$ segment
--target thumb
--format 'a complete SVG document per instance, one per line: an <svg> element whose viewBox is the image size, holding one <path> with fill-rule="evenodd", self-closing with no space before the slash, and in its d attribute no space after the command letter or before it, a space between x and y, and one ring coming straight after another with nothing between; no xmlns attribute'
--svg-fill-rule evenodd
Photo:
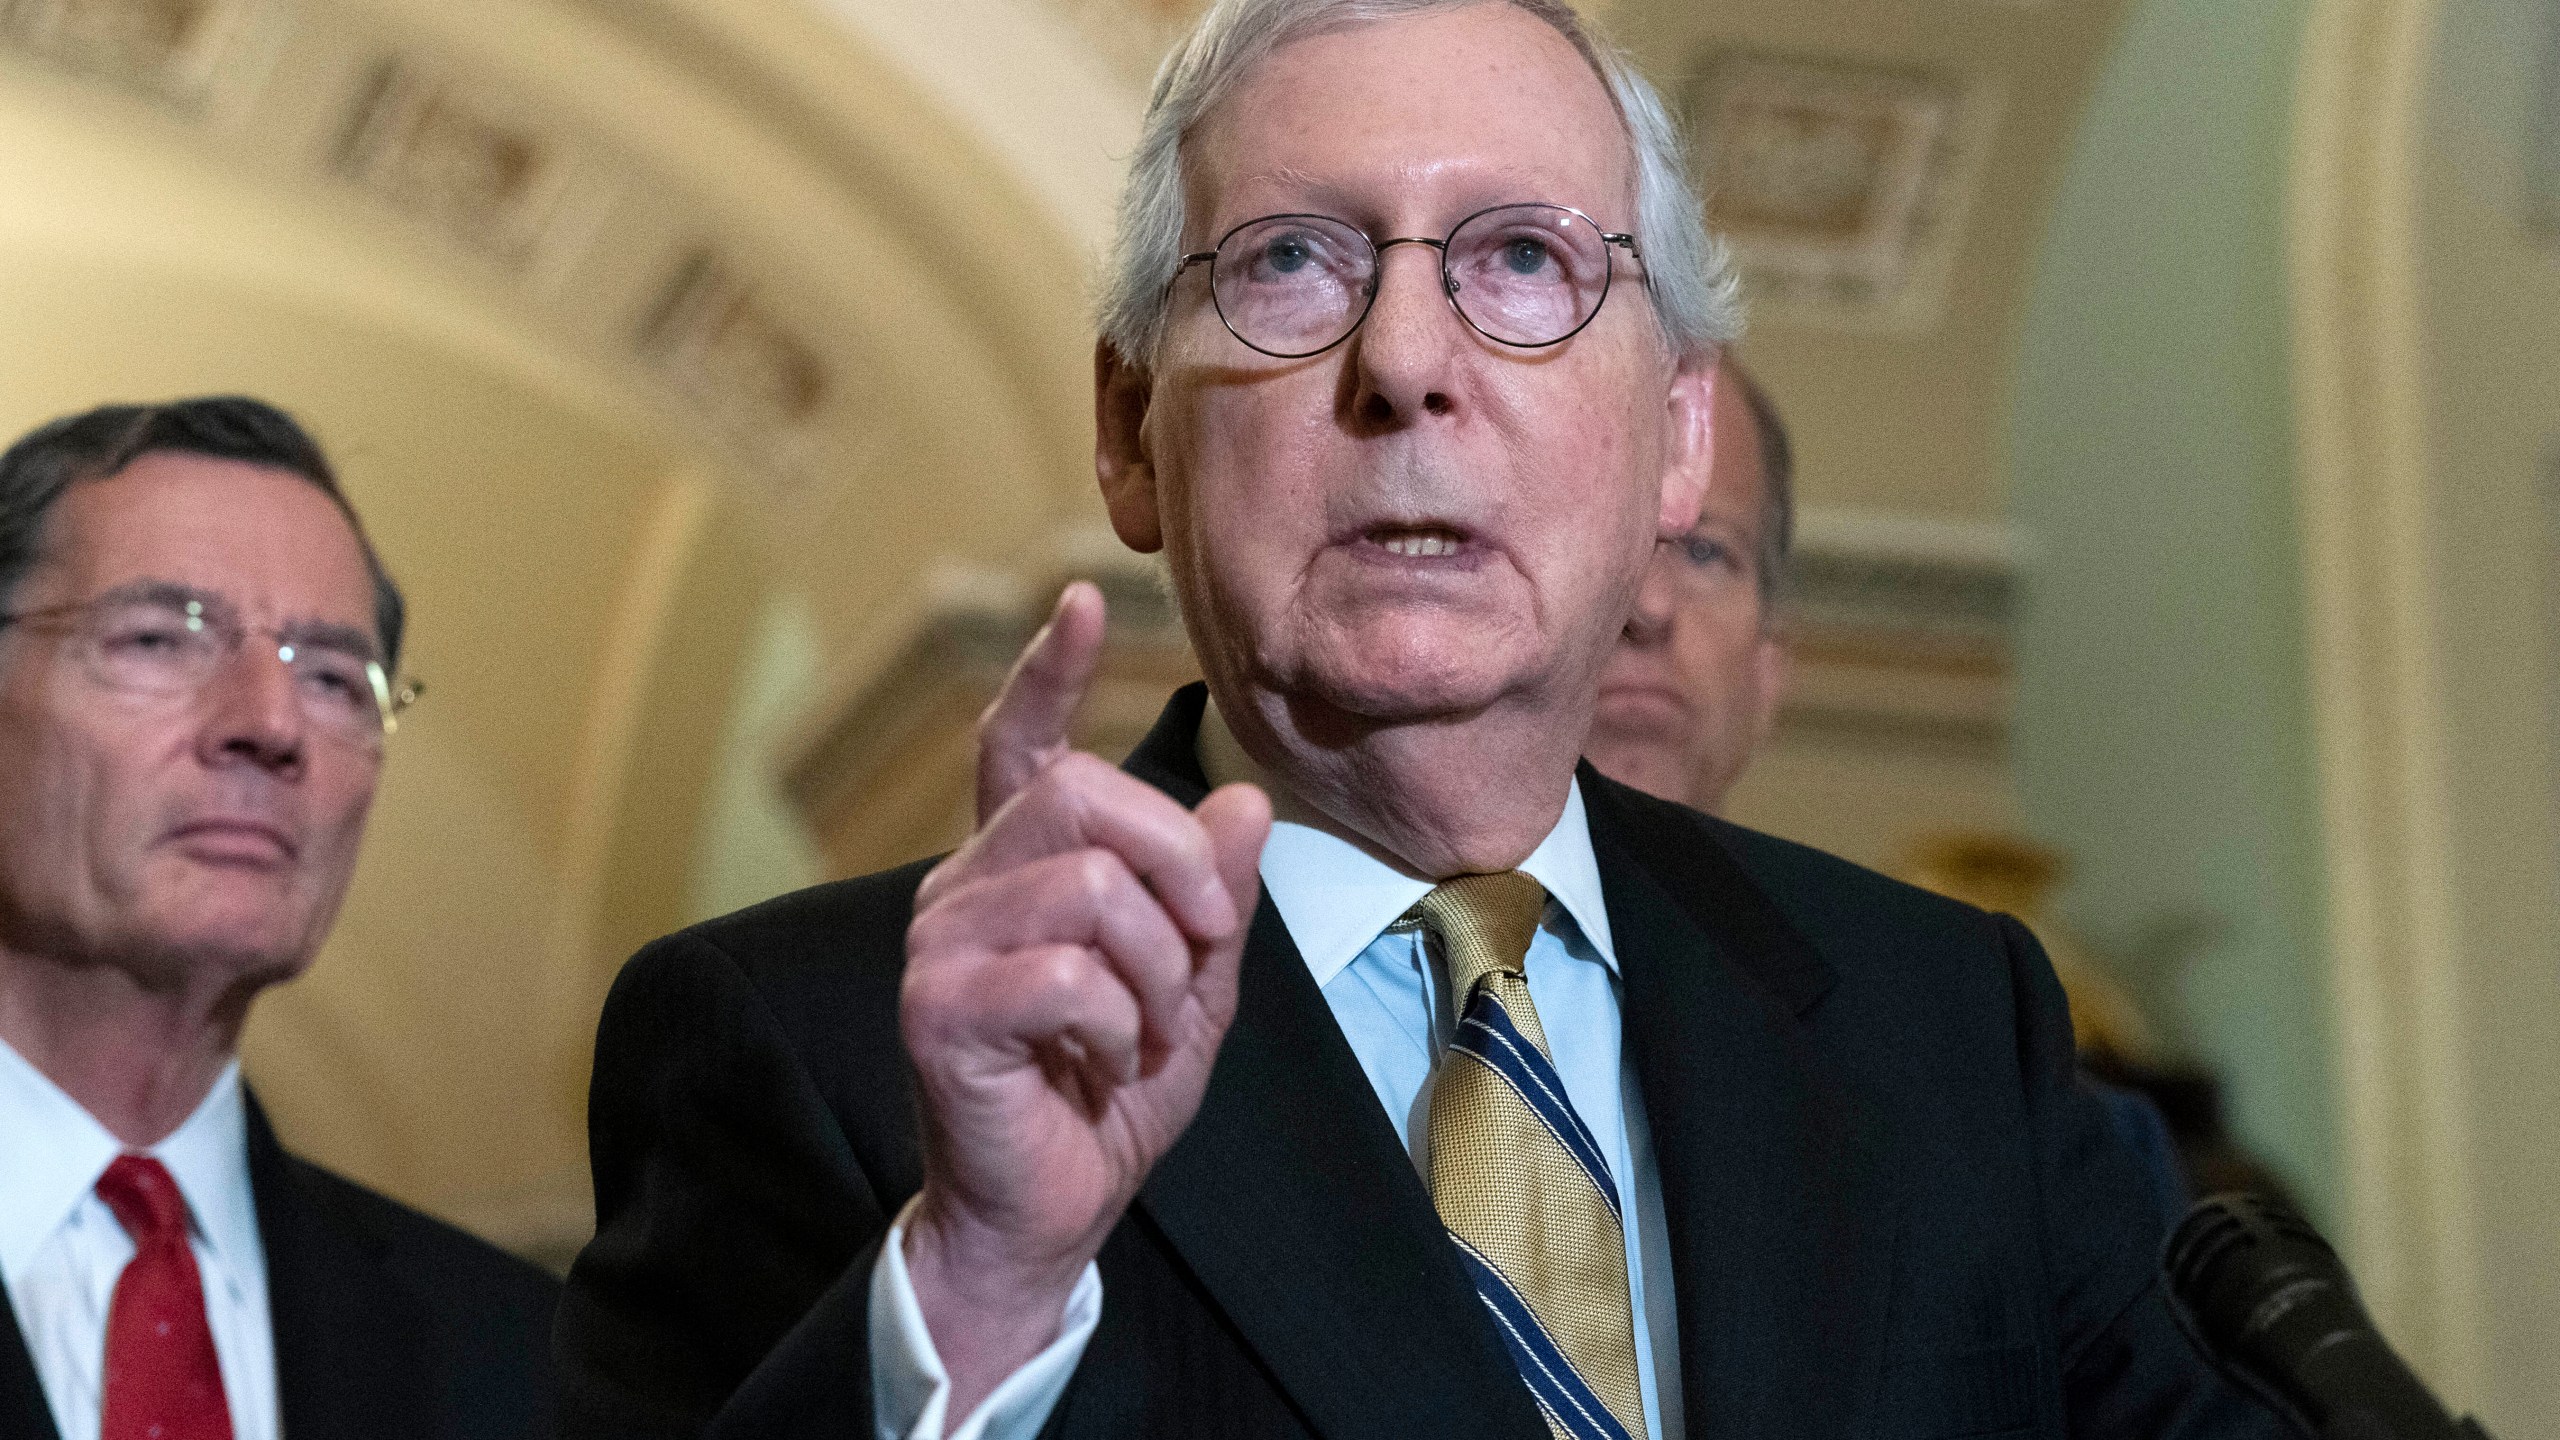
<svg viewBox="0 0 2560 1440"><path fill-rule="evenodd" d="M1257 785L1229 784L1212 793L1195 811L1196 818L1208 834L1219 873L1238 909L1236 917L1239 931L1249 926L1260 895L1259 860L1272 826L1272 805L1267 795Z"/></svg>

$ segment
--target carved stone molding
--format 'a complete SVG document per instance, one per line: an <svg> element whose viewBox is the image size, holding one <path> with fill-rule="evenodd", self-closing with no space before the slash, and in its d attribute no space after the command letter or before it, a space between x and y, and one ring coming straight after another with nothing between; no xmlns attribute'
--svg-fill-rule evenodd
<svg viewBox="0 0 2560 1440"><path fill-rule="evenodd" d="M1793 660L1780 726L1957 743L1993 756L2006 750L2011 694L2011 636L2021 546L2004 526L1815 508L1801 514L1784 618Z"/></svg>
<svg viewBox="0 0 2560 1440"><path fill-rule="evenodd" d="M248 5L238 0L0 0L0 40L61 68L155 99L187 105L201 97L228 43L238 34Z"/></svg>
<svg viewBox="0 0 2560 1440"><path fill-rule="evenodd" d="M841 875L868 873L949 848L967 836L974 813L975 723L1068 576L1091 577L1104 591L1112 615L1101 670L1072 738L1079 747L1116 758L1143 737L1170 690L1199 674L1157 567L1104 541L1071 536L1053 561L1017 573L955 572L895 657L821 706L783 758L784 787ZM1801 735L1854 738L1859 744L1998 757L2005 751L2010 707L2009 626L2016 546L2002 528L1814 511L1805 516L1787 632L1796 659L1779 729Z"/></svg>
<svg viewBox="0 0 2560 1440"><path fill-rule="evenodd" d="M532 123L504 115L502 108L454 81L428 73L413 62L390 60L379 65L355 101L339 156L340 170L365 188L454 242L506 261L522 262L557 208L566 186L569 161L559 138Z"/></svg>
<svg viewBox="0 0 2560 1440"><path fill-rule="evenodd" d="M1103 590L1111 619L1100 668L1070 738L1079 748L1116 757L1134 747L1154 721L1167 694L1199 673L1169 599L1152 568L1132 556L1037 570L1034 578L974 571L947 576L942 595L891 661L825 706L784 755L783 785L839 875L860 875L950 848L966 837L974 820L975 725L1017 654L1045 619L1058 591L1072 577L1090 578Z"/></svg>
<svg viewBox="0 0 2560 1440"><path fill-rule="evenodd" d="M2005 654L2014 601L2015 575L2006 561L1809 546L1800 548L1790 569L1789 618L1800 629L1894 637L1901 643L1943 653L1993 657Z"/></svg>
<svg viewBox="0 0 2560 1440"><path fill-rule="evenodd" d="M1932 73L1725 49L1697 60L1687 103L1712 226L1731 244L1758 312L1776 318L1875 330L1924 331L1938 319L1997 108L1988 87Z"/></svg>
<svg viewBox="0 0 2560 1440"><path fill-rule="evenodd" d="M685 255L641 331L642 347L665 374L731 437L757 454L772 473L796 484L818 471L828 448L821 428L826 404L836 387L835 366L731 260L706 248Z"/></svg>
<svg viewBox="0 0 2560 1440"><path fill-rule="evenodd" d="M2439 0L2315 0L2306 27L2288 194L2297 464L2312 708L2323 829L2329 984L2334 997L2348 1247L2374 1315L2423 1374L2454 1398L2474 1394L2487 1367L2473 1163L2468 1151L2458 903L2448 838L2455 830L2438 595L2434 572L2417 231L2420 99Z"/></svg>
<svg viewBox="0 0 2560 1440"><path fill-rule="evenodd" d="M784 303L830 292L818 277L772 273L768 248L736 233L720 206L580 119L527 81L442 50L413 34L370 27L365 12L311 0L0 0L0 57L25 56L50 69L148 100L248 165L353 187L430 244L483 265L531 309L608 361L660 381L669 415L784 493L862 449L859 418L837 401L854 337Z"/></svg>

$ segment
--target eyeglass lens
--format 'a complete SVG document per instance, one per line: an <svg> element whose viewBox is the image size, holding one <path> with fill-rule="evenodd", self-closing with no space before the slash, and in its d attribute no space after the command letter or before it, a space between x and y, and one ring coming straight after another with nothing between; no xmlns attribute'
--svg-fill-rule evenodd
<svg viewBox="0 0 2560 1440"><path fill-rule="evenodd" d="M1441 268L1451 300L1469 323L1492 339L1522 348L1552 344L1572 334L1590 319L1608 290L1611 274L1609 246L1594 223L1564 206L1528 204L1496 208L1468 218L1446 239ZM1222 318L1237 337L1255 348L1285 358L1314 354L1341 340L1363 318L1375 294L1379 265L1378 250L1364 233L1342 221L1311 215L1281 215L1247 223L1222 239L1213 262L1214 296Z"/></svg>
<svg viewBox="0 0 2560 1440"><path fill-rule="evenodd" d="M236 621L198 601L137 599L107 604L89 615L84 645L93 677L103 686L133 694L161 696L193 695L202 689L243 648L248 634ZM390 714L383 701L389 692L378 663L367 655L325 642L278 640L275 654L288 668L300 711L314 727L341 740L367 747L379 746Z"/></svg>

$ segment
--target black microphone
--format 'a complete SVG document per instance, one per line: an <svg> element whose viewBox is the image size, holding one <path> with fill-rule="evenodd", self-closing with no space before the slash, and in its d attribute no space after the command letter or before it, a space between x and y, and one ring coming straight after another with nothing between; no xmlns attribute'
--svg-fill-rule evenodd
<svg viewBox="0 0 2560 1440"><path fill-rule="evenodd" d="M2171 1292L2184 1308L2193 1336L2207 1353L2288 1404L2309 1432L2326 1440L2488 1440L2475 1420L2456 1421L2387 1344L2362 1305L2341 1259L2309 1224L2275 1201L2254 1195L2225 1193L2198 1202L2170 1238L2162 1259Z"/></svg>

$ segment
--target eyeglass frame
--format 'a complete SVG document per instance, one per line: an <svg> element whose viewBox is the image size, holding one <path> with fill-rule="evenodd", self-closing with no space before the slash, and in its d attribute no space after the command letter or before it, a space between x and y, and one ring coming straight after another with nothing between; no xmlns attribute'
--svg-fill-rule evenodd
<svg viewBox="0 0 2560 1440"><path fill-rule="evenodd" d="M1423 244L1439 252L1442 290L1451 307L1472 331L1500 345L1519 350L1544 350L1571 340L1597 318L1614 286L1615 260L1604 267L1602 289L1589 314L1564 334L1547 341L1518 342L1494 334L1469 315L1457 299L1458 285L1448 268L1448 241L1468 224L1495 211L1533 207L1563 211L1591 226L1602 242L1604 256L1609 245L1622 246L1640 266L1644 257L1633 233L1602 230L1597 221L1576 207L1545 201L1510 201L1484 207L1461 218L1442 237L1408 236L1377 240L1365 229L1341 217L1314 212L1279 212L1243 220L1222 233L1212 249L1182 254L1165 287L1168 294L1192 265L1210 264L1212 306L1230 335L1257 353L1284 360L1314 358L1342 344L1356 333L1374 308L1383 277L1384 251L1400 244ZM1270 350L1246 338L1229 319L1216 291L1215 266L1219 250L1239 232L1272 221L1290 219L1320 220L1339 225L1361 237L1371 250L1372 274L1360 310L1338 336L1313 350L1289 353ZM1639 282L1649 284L1649 278L1640 272Z"/></svg>
<svg viewBox="0 0 2560 1440"><path fill-rule="evenodd" d="M237 634L225 658L237 658L254 638L274 642L279 661L291 668L295 649L314 643L273 627L254 627L238 621L237 606L221 595L182 585L153 585L150 589L166 592L158 595L124 595L115 590L80 601L0 615L0 631L16 624L34 628L45 623L76 617L84 620L108 606L156 602L184 612L191 631L223 621L207 614L209 601L232 613L228 628ZM398 730L398 717L426 693L425 681L413 675L394 684L390 670L377 655L361 655L379 721L378 737L386 739ZM212 680L210 673L188 694L190 699Z"/></svg>

